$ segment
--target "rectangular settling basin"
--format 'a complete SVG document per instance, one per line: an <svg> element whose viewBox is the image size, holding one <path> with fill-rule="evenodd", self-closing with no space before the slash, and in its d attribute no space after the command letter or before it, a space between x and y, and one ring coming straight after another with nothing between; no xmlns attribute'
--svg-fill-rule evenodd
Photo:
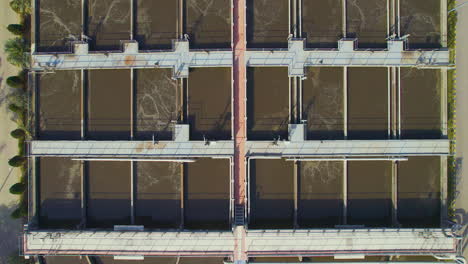
<svg viewBox="0 0 468 264"><path fill-rule="evenodd" d="M338 44L338 40L342 38L343 32L343 15L342 0L324 0L320 1L303 1L302 8L302 27L303 33L302 37L307 39L306 46L309 48L337 48Z"/></svg>
<svg viewBox="0 0 468 264"><path fill-rule="evenodd" d="M220 140L226 140L231 139L231 93L231 68L194 68L190 70L188 81L188 113L190 128L190 138L193 140L213 139Z"/></svg>
<svg viewBox="0 0 468 264"><path fill-rule="evenodd" d="M181 223L181 188L182 166L180 163L166 162L156 162L147 161L143 162L135 162L134 169L136 173L135 178L135 213L136 215L135 220L137 225L143 225L147 228L178 228Z"/></svg>
<svg viewBox="0 0 468 264"><path fill-rule="evenodd" d="M250 187L250 203L249 228L292 228L293 224L294 202L294 180L293 176L294 170L294 163L283 159L258 159L254 160L250 160L250 177L249 181Z"/></svg>
<svg viewBox="0 0 468 264"><path fill-rule="evenodd" d="M346 0L347 16L347 37L351 38L358 37L358 48L386 48L387 44L387 0Z"/></svg>
<svg viewBox="0 0 468 264"><path fill-rule="evenodd" d="M391 212L392 208L391 195L391 183L392 163L389 161L348 161L348 182L348 224L355 225L378 226L389 226L391 223Z"/></svg>
<svg viewBox="0 0 468 264"><path fill-rule="evenodd" d="M442 46L440 42L441 36L440 19L441 5L442 1L438 0L401 0L400 5L400 28L402 36L409 34L409 47L414 49L425 48L438 48Z"/></svg>
<svg viewBox="0 0 468 264"><path fill-rule="evenodd" d="M310 67L306 69L307 78L303 83L303 99L302 103L303 119L307 119L307 139L311 140L334 139L343 139L344 135L344 109L343 68Z"/></svg>
<svg viewBox="0 0 468 264"><path fill-rule="evenodd" d="M189 36L191 48L195 49L220 48L231 48L231 29L232 25L231 20L231 0L218 0L214 1L198 0L185 0L186 14L186 30Z"/></svg>
<svg viewBox="0 0 468 264"><path fill-rule="evenodd" d="M348 137L351 139L384 139L388 137L388 73L387 68L348 68L348 78Z"/></svg>
<svg viewBox="0 0 468 264"><path fill-rule="evenodd" d="M126 140L130 138L131 99L131 85L130 70L89 70L88 75L88 127L86 136L88 139L101 140Z"/></svg>
<svg viewBox="0 0 468 264"><path fill-rule="evenodd" d="M279 138L286 139L288 135L289 113L289 84L288 69L280 67L258 67L256 68L247 68L247 116L248 114L247 124L248 140L271 140Z"/></svg>
<svg viewBox="0 0 468 264"><path fill-rule="evenodd" d="M81 162L72 160L68 158L54 158L44 157L39 159L38 163L39 203L39 226L42 228L62 228L73 229L77 228L82 219L81 202Z"/></svg>
<svg viewBox="0 0 468 264"><path fill-rule="evenodd" d="M138 42L140 50L147 50L170 49L172 48L172 40L177 38L177 30L179 6L178 5L179 1L169 0L160 0L156 1L152 0L136 0L134 2L136 13L135 22L135 38Z"/></svg>
<svg viewBox="0 0 468 264"><path fill-rule="evenodd" d="M81 71L58 71L52 74L37 75L36 82L37 90L38 129L38 138L47 140L74 140L81 138L81 84Z"/></svg>
<svg viewBox="0 0 468 264"><path fill-rule="evenodd" d="M44 257L45 263L42 264L88 264L88 262L84 256L83 257L79 256L46 256Z"/></svg>
<svg viewBox="0 0 468 264"><path fill-rule="evenodd" d="M305 162L299 162L299 175L298 179L299 183L298 192L298 223L301 228L314 228L333 227L342 223L343 213L343 162L331 161L309 161Z"/></svg>
<svg viewBox="0 0 468 264"><path fill-rule="evenodd" d="M440 210L441 206L440 202L441 180L441 164L440 157L411 157L406 161L402 161L398 163L398 219L399 223L405 227L440 227Z"/></svg>
<svg viewBox="0 0 468 264"><path fill-rule="evenodd" d="M288 0L246 0L247 24L247 44L248 48L287 48L288 44L287 39L289 34L288 9Z"/></svg>
<svg viewBox="0 0 468 264"><path fill-rule="evenodd" d="M153 137L158 140L172 140L173 123L179 119L180 112L178 104L181 91L180 86L177 81L172 79L172 71L169 69L137 69L134 73L134 96L136 99L135 106L135 138L142 140L151 140Z"/></svg>
<svg viewBox="0 0 468 264"><path fill-rule="evenodd" d="M131 18L131 13L130 0L89 0L88 5L88 15L87 36L91 38L89 42L90 44L90 50L98 50L102 51L119 50L121 46L121 40L130 40L131 24L130 20Z"/></svg>
<svg viewBox="0 0 468 264"><path fill-rule="evenodd" d="M114 225L126 225L130 224L131 198L131 169L130 162L118 161L91 161L86 163L87 191L87 215L88 221L87 226L93 228L113 228Z"/></svg>
<svg viewBox="0 0 468 264"><path fill-rule="evenodd" d="M400 85L401 83L401 130L402 138L412 139L433 138L441 138L441 91L440 70L421 70L413 68L401 68Z"/></svg>
<svg viewBox="0 0 468 264"><path fill-rule="evenodd" d="M69 41L78 40L81 38L82 28L82 18L81 1L49 0L36 0L36 23L37 27L36 32L36 48L38 52L56 52L71 51L71 46L69 45Z"/></svg>
<svg viewBox="0 0 468 264"><path fill-rule="evenodd" d="M230 163L228 159L217 159L201 158L192 163L185 163L184 168L184 222L186 228L195 229L229 229L230 177Z"/></svg>

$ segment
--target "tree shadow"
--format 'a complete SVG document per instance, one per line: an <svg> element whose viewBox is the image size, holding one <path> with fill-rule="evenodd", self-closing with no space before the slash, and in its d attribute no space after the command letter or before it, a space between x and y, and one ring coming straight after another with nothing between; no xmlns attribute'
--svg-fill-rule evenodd
<svg viewBox="0 0 468 264"><path fill-rule="evenodd" d="M3 239L0 239L0 263L7 263L8 256L15 252L19 250L18 247L18 238L20 234L21 228L21 221L10 217L11 212L16 208L12 203L11 205L0 205L0 237Z"/></svg>

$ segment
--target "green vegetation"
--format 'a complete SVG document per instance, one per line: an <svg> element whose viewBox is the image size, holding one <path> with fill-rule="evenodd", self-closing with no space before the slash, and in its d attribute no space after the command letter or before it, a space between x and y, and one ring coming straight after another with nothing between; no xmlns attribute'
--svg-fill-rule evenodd
<svg viewBox="0 0 468 264"><path fill-rule="evenodd" d="M24 39L23 39L19 37L15 37L17 38L7 40L4 47L4 50L7 55L7 60L12 64L19 67L26 68L29 64L29 53L28 55L29 50Z"/></svg>
<svg viewBox="0 0 468 264"><path fill-rule="evenodd" d="M456 70L452 69L448 70L447 81L447 99L448 107L447 111L448 115L447 119L448 137L451 141L450 150L452 154L455 154L456 141L455 107L456 109L456 86L455 82L456 76ZM453 220L455 213L456 176L457 170L456 160L453 156L449 156L447 161L448 171L448 216ZM456 35L457 13L458 12L454 11L448 14L447 21L447 44L450 54L450 62L455 64L456 50ZM456 0L448 0L447 5L447 11L456 7Z"/></svg>
<svg viewBox="0 0 468 264"><path fill-rule="evenodd" d="M25 27L21 24L11 24L7 26L7 30L13 34L16 35L20 36L24 34L25 32Z"/></svg>
<svg viewBox="0 0 468 264"><path fill-rule="evenodd" d="M9 165L13 167L19 167L25 165L26 161L26 158L22 156L18 155L16 155L8 161Z"/></svg>
<svg viewBox="0 0 468 264"><path fill-rule="evenodd" d="M18 76L11 76L9 77L8 77L6 82L10 87L15 88L23 88L24 86L24 81Z"/></svg>
<svg viewBox="0 0 468 264"><path fill-rule="evenodd" d="M26 137L26 133L23 129L17 128L19 129L16 129L12 131L11 131L10 135L14 138L19 139L24 138Z"/></svg>
<svg viewBox="0 0 468 264"><path fill-rule="evenodd" d="M16 183L10 187L9 192L12 194L19 195L24 193L26 189L26 185L24 183L18 182L20 183Z"/></svg>
<svg viewBox="0 0 468 264"><path fill-rule="evenodd" d="M12 9L12 10L21 15L24 15L31 14L32 10L31 4L31 0L14 0L10 2L10 6Z"/></svg>

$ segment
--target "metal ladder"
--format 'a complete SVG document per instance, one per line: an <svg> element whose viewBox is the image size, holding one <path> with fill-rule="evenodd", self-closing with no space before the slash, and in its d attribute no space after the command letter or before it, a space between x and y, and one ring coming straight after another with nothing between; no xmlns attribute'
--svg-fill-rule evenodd
<svg viewBox="0 0 468 264"><path fill-rule="evenodd" d="M243 205L235 205L234 216L234 225L238 226L242 226L245 225L245 206Z"/></svg>

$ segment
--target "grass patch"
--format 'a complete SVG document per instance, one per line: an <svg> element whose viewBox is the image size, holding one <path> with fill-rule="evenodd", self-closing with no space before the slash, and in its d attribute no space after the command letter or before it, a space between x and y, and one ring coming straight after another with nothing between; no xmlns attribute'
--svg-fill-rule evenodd
<svg viewBox="0 0 468 264"><path fill-rule="evenodd" d="M448 158L447 168L448 176L448 185L447 207L449 220L454 220L455 212L456 188L456 180L457 166L455 157L454 157L456 149L456 107L456 69L450 69L447 73L447 112L448 116L447 119L448 137L451 142L450 145L450 152L451 154ZM447 44L450 54L450 63L455 65L456 59L456 35L457 11L453 11L448 14L447 21ZM447 0L447 10L452 10L456 5L456 0Z"/></svg>

